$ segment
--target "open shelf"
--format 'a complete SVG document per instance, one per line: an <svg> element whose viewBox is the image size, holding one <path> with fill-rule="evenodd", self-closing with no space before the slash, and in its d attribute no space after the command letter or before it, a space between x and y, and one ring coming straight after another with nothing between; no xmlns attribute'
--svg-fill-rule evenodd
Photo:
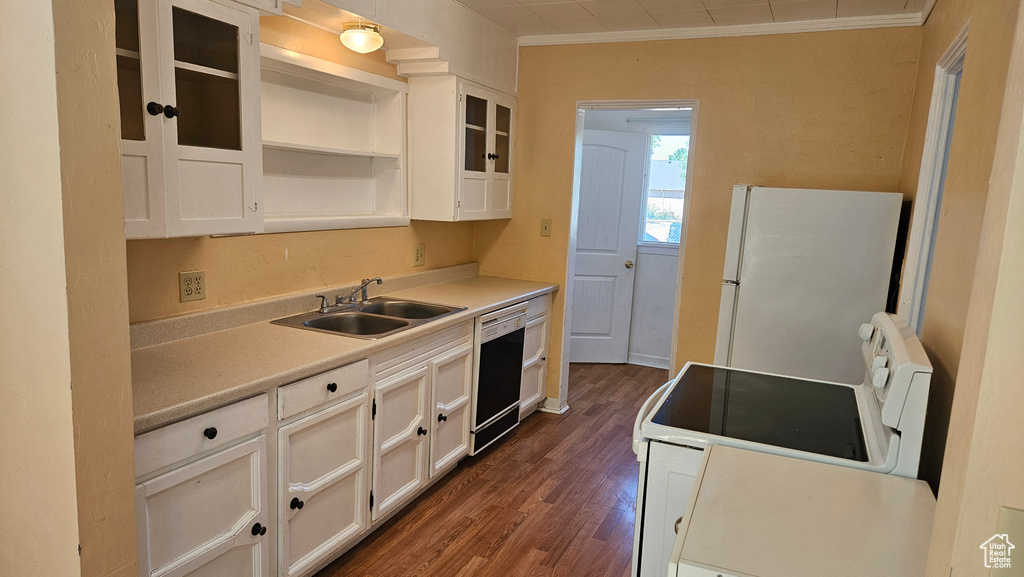
<svg viewBox="0 0 1024 577"><path fill-rule="evenodd" d="M264 149L302 152L332 156L344 156L389 159L400 159L402 155L394 153L375 152L346 149L341 149L310 145L264 140L263 145Z"/></svg>
<svg viewBox="0 0 1024 577"><path fill-rule="evenodd" d="M409 219L405 164L406 135L405 130L406 83L266 44L261 44L261 121L263 164L263 231L267 233L377 227L408 226Z"/></svg>

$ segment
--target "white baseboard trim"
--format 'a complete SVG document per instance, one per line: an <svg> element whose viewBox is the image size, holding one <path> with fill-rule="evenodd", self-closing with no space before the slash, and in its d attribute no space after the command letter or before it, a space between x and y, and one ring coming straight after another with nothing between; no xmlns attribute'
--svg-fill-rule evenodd
<svg viewBox="0 0 1024 577"><path fill-rule="evenodd" d="M560 399L547 397L541 405L538 410L542 412L554 414L564 414L569 408L568 404L562 405Z"/></svg>
<svg viewBox="0 0 1024 577"><path fill-rule="evenodd" d="M668 358L630 352L628 355L627 362L631 364L663 369L669 369L670 361Z"/></svg>

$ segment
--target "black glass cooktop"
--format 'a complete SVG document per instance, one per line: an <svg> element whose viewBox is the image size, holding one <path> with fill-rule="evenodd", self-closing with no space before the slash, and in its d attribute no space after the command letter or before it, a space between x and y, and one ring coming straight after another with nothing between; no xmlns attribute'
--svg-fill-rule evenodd
<svg viewBox="0 0 1024 577"><path fill-rule="evenodd" d="M656 424L858 461L866 462L868 458L854 392L852 388L701 365L690 365L651 420Z"/></svg>

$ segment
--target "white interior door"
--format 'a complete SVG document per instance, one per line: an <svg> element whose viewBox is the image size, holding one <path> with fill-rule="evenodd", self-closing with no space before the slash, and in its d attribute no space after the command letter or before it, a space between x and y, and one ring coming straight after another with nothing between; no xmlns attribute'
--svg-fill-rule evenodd
<svg viewBox="0 0 1024 577"><path fill-rule="evenodd" d="M644 174L648 159L649 139L647 134L584 130L583 148L572 315L570 361L578 362L624 363L627 359L636 254Z"/></svg>

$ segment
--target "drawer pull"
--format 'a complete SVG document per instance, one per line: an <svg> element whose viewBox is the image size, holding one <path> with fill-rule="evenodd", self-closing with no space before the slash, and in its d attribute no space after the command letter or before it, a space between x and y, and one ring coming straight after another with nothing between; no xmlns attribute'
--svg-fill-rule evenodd
<svg viewBox="0 0 1024 577"><path fill-rule="evenodd" d="M337 384L332 382L327 385L327 389L330 393L334 393L336 392L338 388Z"/></svg>
<svg viewBox="0 0 1024 577"><path fill-rule="evenodd" d="M304 505L304 501L301 500L295 497L290 501L290 508L294 510L295 509L302 509Z"/></svg>
<svg viewBox="0 0 1024 577"><path fill-rule="evenodd" d="M218 432L215 427L209 427L204 430L203 435L208 439L213 440L217 436Z"/></svg>
<svg viewBox="0 0 1024 577"><path fill-rule="evenodd" d="M266 527L257 522L252 526L251 532L253 536L260 536L265 535L267 531Z"/></svg>

